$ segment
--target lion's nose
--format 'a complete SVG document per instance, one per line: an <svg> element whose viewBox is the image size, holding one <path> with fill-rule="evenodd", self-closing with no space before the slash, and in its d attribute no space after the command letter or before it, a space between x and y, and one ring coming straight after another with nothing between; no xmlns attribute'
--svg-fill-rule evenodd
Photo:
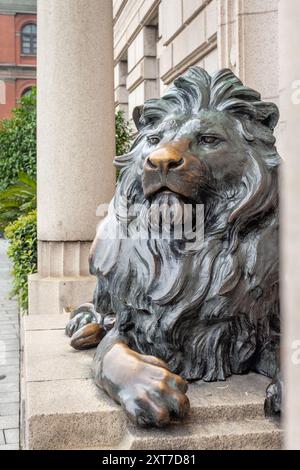
<svg viewBox="0 0 300 470"><path fill-rule="evenodd" d="M170 169L176 169L184 164L184 158L182 153L177 150L177 149L170 145L171 146L165 146L158 149L148 156L147 161L146 159L145 165L146 169L157 170L166 175Z"/></svg>

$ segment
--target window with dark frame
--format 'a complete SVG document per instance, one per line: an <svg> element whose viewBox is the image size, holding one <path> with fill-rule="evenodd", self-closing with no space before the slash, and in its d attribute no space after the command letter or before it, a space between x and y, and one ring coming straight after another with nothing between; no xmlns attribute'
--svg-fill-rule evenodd
<svg viewBox="0 0 300 470"><path fill-rule="evenodd" d="M21 40L22 46L21 48L22 54L27 55L36 55L37 49L37 28L36 24L31 23L33 24L28 24L23 27L21 33Z"/></svg>
<svg viewBox="0 0 300 470"><path fill-rule="evenodd" d="M21 95L21 97L23 97L29 94L30 92L31 94L32 88L33 87L28 87L24 89Z"/></svg>

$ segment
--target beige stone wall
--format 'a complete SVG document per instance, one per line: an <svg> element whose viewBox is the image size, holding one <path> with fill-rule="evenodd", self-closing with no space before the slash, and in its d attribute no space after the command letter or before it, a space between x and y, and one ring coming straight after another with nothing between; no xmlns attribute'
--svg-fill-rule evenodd
<svg viewBox="0 0 300 470"><path fill-rule="evenodd" d="M221 67L229 67L249 85L259 90L263 98L278 102L278 0L114 0L114 48L115 70L115 107L124 109L130 117L134 106L141 104L146 99L160 96L168 84L191 65L203 66L210 74Z"/></svg>
<svg viewBox="0 0 300 470"><path fill-rule="evenodd" d="M278 102L278 80L279 68L278 45L278 0L218 0L219 10L218 42L219 64L220 67L229 67L246 83L259 91L264 99Z"/></svg>
<svg viewBox="0 0 300 470"><path fill-rule="evenodd" d="M285 386L284 405L285 447L290 450L300 450L300 402L299 398L300 382L300 316L299 312L300 292L300 270L299 266L300 252L300 232L299 211L300 188L299 184L300 164L299 156L300 138L299 132L300 112L300 56L298 51L300 40L299 20L300 14L300 1L279 0L279 69L281 125L279 139L279 149L284 159L281 169L281 290L281 301L283 325L282 360Z"/></svg>
<svg viewBox="0 0 300 470"><path fill-rule="evenodd" d="M218 68L217 40L218 18L218 0L114 0L114 48L115 70L115 103L117 107L125 110L130 117L134 107L143 103L146 99L159 97L167 85L177 76L193 64L201 65L211 72Z"/></svg>

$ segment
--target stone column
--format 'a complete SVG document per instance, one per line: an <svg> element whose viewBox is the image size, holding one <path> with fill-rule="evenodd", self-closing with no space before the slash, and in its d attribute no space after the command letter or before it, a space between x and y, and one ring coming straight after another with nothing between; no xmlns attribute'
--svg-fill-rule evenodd
<svg viewBox="0 0 300 470"><path fill-rule="evenodd" d="M30 276L29 289L29 314L59 313L65 306L74 305L91 300L95 279L89 275L88 264L89 249L95 234L97 221L96 210L99 204L109 202L113 194L115 179L115 171L112 163L115 145L113 80L113 41L112 0L38 0L38 190L38 274Z"/></svg>
<svg viewBox="0 0 300 470"><path fill-rule="evenodd" d="M285 439L285 448L300 450L300 401L299 397L300 385L300 248L300 211L299 207L300 195L300 160L299 156L300 140L299 132L300 112L300 57L299 53L300 35L299 25L300 9L300 1L279 0L279 59L280 71L279 75L280 87L280 104L281 122L279 140L279 149L284 161L282 168L281 197L281 240L282 252L281 265L282 273L281 288L283 330L284 336L282 357L286 392L284 403Z"/></svg>
<svg viewBox="0 0 300 470"><path fill-rule="evenodd" d="M257 90L261 93L263 99L276 102L278 98L278 27L277 23L278 9L278 0L218 0L218 46L219 68L229 67L243 82Z"/></svg>

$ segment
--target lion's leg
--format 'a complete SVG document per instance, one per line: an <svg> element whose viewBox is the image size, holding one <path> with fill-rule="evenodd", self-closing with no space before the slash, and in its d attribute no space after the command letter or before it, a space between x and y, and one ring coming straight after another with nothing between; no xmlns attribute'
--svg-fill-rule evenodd
<svg viewBox="0 0 300 470"><path fill-rule="evenodd" d="M186 395L187 383L180 377L170 372L163 361L153 356L142 355L130 349L125 338L121 336L115 327L107 335L99 345L94 360L94 367L96 384L103 389L117 402L124 408L131 421L137 424L146 425L154 425L160 427L169 423L172 417L183 418L189 410L189 401Z"/></svg>
<svg viewBox="0 0 300 470"><path fill-rule="evenodd" d="M274 360L275 364L274 365L275 371L272 377L272 382L267 388L266 392L265 409L265 414L268 416L281 413L282 401L283 385L281 372L280 365L280 349L279 340L273 344L274 350Z"/></svg>
<svg viewBox="0 0 300 470"><path fill-rule="evenodd" d="M86 303L81 305L72 312L69 320L66 326L65 332L71 339L71 346L75 349L81 350L96 347L108 331L113 327L115 320L115 315L111 312L110 301L110 296L104 287L102 282L98 278L97 286L95 290L93 303Z"/></svg>
<svg viewBox="0 0 300 470"><path fill-rule="evenodd" d="M65 332L71 339L70 343L73 348L79 350L83 350L96 347L108 331L113 327L115 320L115 314L110 314L104 315L97 312L95 309L93 304L83 304L74 311L71 315L71 317L66 326Z"/></svg>
<svg viewBox="0 0 300 470"><path fill-rule="evenodd" d="M264 406L266 416L269 416L280 413L282 408L282 399L283 385L281 373L279 367L275 374L271 383L267 388L266 393L265 405Z"/></svg>
<svg viewBox="0 0 300 470"><path fill-rule="evenodd" d="M101 316L95 309L93 303L86 303L81 305L77 308L71 312L70 319L67 324L65 331L68 336L71 337L80 329L86 325L91 323L96 324L101 324L102 320Z"/></svg>
<svg viewBox="0 0 300 470"><path fill-rule="evenodd" d="M263 347L258 355L258 359L255 368L256 371L273 379L266 391L266 398L264 406L266 416L268 416L281 413L281 409L283 385L280 367L280 351L279 336L275 334Z"/></svg>

